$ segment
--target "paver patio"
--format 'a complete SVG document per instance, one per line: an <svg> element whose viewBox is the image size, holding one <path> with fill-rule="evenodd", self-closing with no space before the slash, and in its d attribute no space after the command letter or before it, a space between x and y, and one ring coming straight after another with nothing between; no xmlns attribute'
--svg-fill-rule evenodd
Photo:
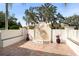
<svg viewBox="0 0 79 59"><path fill-rule="evenodd" d="M52 43L51 45L51 43L47 44L38 44L34 43L31 41L25 42L27 41L22 41L20 42L15 44L4 48L0 48L0 56L72 56L76 55L65 43L63 44L56 44Z"/></svg>

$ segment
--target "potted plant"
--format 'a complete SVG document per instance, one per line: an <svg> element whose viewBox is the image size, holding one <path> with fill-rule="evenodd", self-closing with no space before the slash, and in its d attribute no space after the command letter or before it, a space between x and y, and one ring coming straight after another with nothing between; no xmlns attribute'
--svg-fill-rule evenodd
<svg viewBox="0 0 79 59"><path fill-rule="evenodd" d="M60 36L58 34L56 37L56 41L59 45L60 43Z"/></svg>
<svg viewBox="0 0 79 59"><path fill-rule="evenodd" d="M29 41L30 40L29 35L27 32L27 36L26 41Z"/></svg>

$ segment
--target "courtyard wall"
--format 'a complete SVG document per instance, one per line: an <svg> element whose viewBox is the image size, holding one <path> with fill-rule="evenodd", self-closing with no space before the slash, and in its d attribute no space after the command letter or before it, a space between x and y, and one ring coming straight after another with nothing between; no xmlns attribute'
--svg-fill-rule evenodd
<svg viewBox="0 0 79 59"><path fill-rule="evenodd" d="M21 41L21 40L26 40L26 37L27 37L27 33L29 33L29 36L32 42L36 38L34 37L34 30L28 30L28 31L25 28L23 28L19 30L0 30L0 47L5 47L11 45ZM74 30L74 29L62 29L62 30L61 29L54 29L52 30L52 36L51 36L51 34L49 34L50 36L52 37L52 41L53 41L53 43L56 43L56 35L59 35L62 43L63 42L66 43L76 54L79 55L79 30ZM39 39L39 38L38 39ZM51 40L51 39L50 39ZM51 42L51 41L50 42Z"/></svg>
<svg viewBox="0 0 79 59"><path fill-rule="evenodd" d="M0 33L0 47L5 47L16 43L22 41L20 40L24 40L26 35L24 37L23 34L24 36L23 30L25 29L21 29L19 30L1 30Z"/></svg>

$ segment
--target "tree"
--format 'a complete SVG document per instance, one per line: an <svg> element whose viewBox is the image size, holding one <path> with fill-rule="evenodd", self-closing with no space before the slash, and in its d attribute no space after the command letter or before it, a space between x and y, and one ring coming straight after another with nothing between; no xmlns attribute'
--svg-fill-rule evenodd
<svg viewBox="0 0 79 59"><path fill-rule="evenodd" d="M79 15L72 15L74 16L67 17L65 21L64 19L64 23L70 26L76 26L74 27L78 29L79 25Z"/></svg>
<svg viewBox="0 0 79 59"><path fill-rule="evenodd" d="M5 26L5 19L4 21L5 17L5 12L4 14L1 10L0 15L0 28L4 28Z"/></svg>
<svg viewBox="0 0 79 59"><path fill-rule="evenodd" d="M19 29L19 27L22 27L19 21L17 24L17 18L14 16L10 16L9 14L8 25L8 29ZM0 15L0 28L4 29L5 27L5 12L4 14L1 10Z"/></svg>
<svg viewBox="0 0 79 59"><path fill-rule="evenodd" d="M35 23L38 23L36 17L36 15L33 8L31 6L28 11L28 9L26 10L25 11L25 16L23 16L23 18L27 23L29 26L29 23L34 23L34 27L35 27ZM35 29L34 31L34 38L35 36Z"/></svg>
<svg viewBox="0 0 79 59"><path fill-rule="evenodd" d="M19 22L16 24L20 27L22 27L21 23Z"/></svg>
<svg viewBox="0 0 79 59"><path fill-rule="evenodd" d="M57 9L58 8L50 3L46 3L38 7L31 7L25 11L25 16L22 18L27 21L25 22L29 22L27 23L31 22L35 23L33 24L38 23L42 21L47 23L51 22L51 25L57 23L57 20L64 18L59 12L58 15L56 11ZM51 29L51 38L52 36L52 27ZM52 38L51 41L52 43Z"/></svg>
<svg viewBox="0 0 79 59"><path fill-rule="evenodd" d="M53 5L49 3L46 3L40 6L35 8L38 15L39 19L41 19L41 21L43 21L47 23L48 22L53 18L56 12L56 6L53 6Z"/></svg>
<svg viewBox="0 0 79 59"><path fill-rule="evenodd" d="M57 15L57 19L58 19L61 24L64 19L65 21L65 17L63 17L59 12Z"/></svg>
<svg viewBox="0 0 79 59"><path fill-rule="evenodd" d="M36 23L37 23L35 11L34 13L33 8L29 8L29 11L28 9L26 10L25 11L25 16L23 16L23 18L27 23L29 26L29 23L33 23L31 22Z"/></svg>
<svg viewBox="0 0 79 59"><path fill-rule="evenodd" d="M9 7L12 5L9 3L5 3L5 29L8 30L8 24L9 12Z"/></svg>
<svg viewBox="0 0 79 59"><path fill-rule="evenodd" d="M5 3L5 29L8 30L8 24L9 12L9 8L12 7L12 3Z"/></svg>

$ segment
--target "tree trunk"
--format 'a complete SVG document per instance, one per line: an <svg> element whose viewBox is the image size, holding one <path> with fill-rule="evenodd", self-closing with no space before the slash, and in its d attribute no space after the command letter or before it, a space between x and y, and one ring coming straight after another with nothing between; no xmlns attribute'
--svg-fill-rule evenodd
<svg viewBox="0 0 79 59"><path fill-rule="evenodd" d="M5 30L8 30L8 3L6 3L5 6Z"/></svg>

